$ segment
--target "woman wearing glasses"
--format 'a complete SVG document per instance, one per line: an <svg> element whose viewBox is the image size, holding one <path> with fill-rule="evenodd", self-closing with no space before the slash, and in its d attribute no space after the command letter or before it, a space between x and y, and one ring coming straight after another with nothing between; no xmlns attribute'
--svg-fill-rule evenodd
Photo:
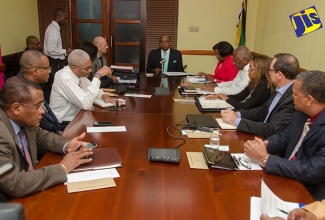
<svg viewBox="0 0 325 220"><path fill-rule="evenodd" d="M213 50L215 51L218 62L217 66L216 66L214 75L201 72L197 74L205 77L207 81L210 81L216 83L225 82L233 80L236 76L238 72L238 70L234 64L233 58L232 56L234 49L231 44L225 41L222 41L213 46Z"/></svg>
<svg viewBox="0 0 325 220"><path fill-rule="evenodd" d="M274 86L271 81L269 74L271 59L264 55L257 55L253 56L250 62L249 75L250 81L248 85L244 90L237 94L227 96L226 94L222 94L208 95L205 99L215 99L219 98L225 101L233 106L236 110L243 109L250 109L258 106L262 104L269 98L271 94L274 90Z"/></svg>

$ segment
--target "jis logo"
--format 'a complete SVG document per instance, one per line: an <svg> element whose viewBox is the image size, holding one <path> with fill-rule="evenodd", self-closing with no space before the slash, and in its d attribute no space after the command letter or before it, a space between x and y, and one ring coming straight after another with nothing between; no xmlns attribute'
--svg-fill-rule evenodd
<svg viewBox="0 0 325 220"><path fill-rule="evenodd" d="M290 19L297 36L298 37L300 37L307 34L317 30L323 27L315 6L311 7L303 10L289 16Z"/></svg>

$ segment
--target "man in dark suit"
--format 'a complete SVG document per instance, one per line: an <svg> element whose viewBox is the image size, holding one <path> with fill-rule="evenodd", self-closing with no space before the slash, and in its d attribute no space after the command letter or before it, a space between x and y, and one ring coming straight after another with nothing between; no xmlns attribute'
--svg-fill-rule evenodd
<svg viewBox="0 0 325 220"><path fill-rule="evenodd" d="M109 74L101 78L101 83L100 88L107 88L114 82L118 82L118 80L113 74L112 76L112 71L107 65L107 61L104 55L105 53L106 55L108 47L106 39L100 36L96 36L93 41L93 45L97 47L98 51L96 58L92 61L92 67L91 65L92 73L87 77L90 81L93 79L93 75L97 72L104 76L103 72L108 72Z"/></svg>
<svg viewBox="0 0 325 220"><path fill-rule="evenodd" d="M4 86L0 92L0 125L1 129L0 136L0 163L10 160L14 161L14 167L11 172L0 178L0 192L9 197L22 197L43 190L52 186L66 182L67 180L66 174L70 172L79 165L91 161L91 159L83 159L87 156L92 154L91 149L85 148L86 143L81 141L84 137L85 133L69 141L69 140L51 132L46 131L39 127L42 116L45 111L43 105L44 98L43 93L39 85L23 77L13 76L7 80ZM37 162L36 158L37 150L44 149L57 153L67 153L59 164L51 165L34 170L34 168ZM80 152L76 150L81 146Z"/></svg>
<svg viewBox="0 0 325 220"><path fill-rule="evenodd" d="M298 180L303 183L311 194L316 200L325 199L325 177L324 173L325 167L325 97L324 89L325 79L325 73L320 71L306 71L298 75L293 87L293 96L295 105L297 110L294 114L290 124L286 129L275 134L270 137L265 141L259 138L255 138L255 140L247 141L244 145L244 153L254 161L260 161L261 166L266 168L266 172ZM278 154L279 156L271 155Z"/></svg>
<svg viewBox="0 0 325 220"><path fill-rule="evenodd" d="M16 76L21 76L26 78L38 84L47 82L49 78L51 72L51 68L49 64L49 60L45 54L39 51L35 50L26 50L23 54L20 60L20 71ZM60 134L62 133L60 124L56 117L52 111L48 103L44 101L45 112L40 123L40 127L45 130Z"/></svg>
<svg viewBox="0 0 325 220"><path fill-rule="evenodd" d="M276 91L271 96L263 105L252 109L235 112L229 109L221 111L221 115L224 121L236 126L238 131L250 133L265 137L270 136L275 133L286 128L291 121L295 108L292 95L292 86L299 69L299 63L296 57L290 54L285 53L281 54L276 54L271 63L269 73L272 81L276 87Z"/></svg>
<svg viewBox="0 0 325 220"><path fill-rule="evenodd" d="M171 38L167 35L162 35L159 40L160 48L158 49L153 50L149 53L146 71L148 73L153 73L158 74L162 72L184 72L183 64L182 59L182 54L177 50L170 48L171 42Z"/></svg>

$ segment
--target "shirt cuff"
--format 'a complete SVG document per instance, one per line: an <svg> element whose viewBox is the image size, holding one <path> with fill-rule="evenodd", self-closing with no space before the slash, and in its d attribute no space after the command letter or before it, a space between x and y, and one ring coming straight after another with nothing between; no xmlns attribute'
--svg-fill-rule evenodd
<svg viewBox="0 0 325 220"><path fill-rule="evenodd" d="M237 118L235 121L234 125L235 125L237 128L241 120L241 118Z"/></svg>
<svg viewBox="0 0 325 220"><path fill-rule="evenodd" d="M62 150L65 155L66 153L65 149L66 147L69 143L70 142L68 142L63 146Z"/></svg>

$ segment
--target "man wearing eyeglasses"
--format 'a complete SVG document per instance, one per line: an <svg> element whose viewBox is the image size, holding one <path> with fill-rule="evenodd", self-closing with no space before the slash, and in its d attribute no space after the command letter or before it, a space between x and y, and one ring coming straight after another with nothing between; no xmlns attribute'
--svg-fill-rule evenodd
<svg viewBox="0 0 325 220"><path fill-rule="evenodd" d="M50 106L60 122L65 121L71 121L78 113L81 109L90 110L95 99L102 99L106 102L116 103L116 100L111 98L100 89L100 78L108 74L108 71L101 74L97 72L91 82L87 77L92 72L91 67L92 63L89 56L84 50L76 49L68 56L68 65L58 72L55 76L50 99Z"/></svg>
<svg viewBox="0 0 325 220"><path fill-rule="evenodd" d="M293 97L296 108L296 110L289 125L283 130L269 137L264 141L257 137L253 140L247 141L244 145L244 153L254 161L260 162L261 166L265 168L267 173L269 173L297 180L303 183L312 196L317 200L325 199L325 177L324 173L325 167L325 97L324 89L325 79L325 72L319 71L306 71L299 74L293 86Z"/></svg>
<svg viewBox="0 0 325 220"><path fill-rule="evenodd" d="M171 40L170 36L166 35L164 35L159 38L159 44L160 48L153 50L149 53L147 64L146 72L149 73L159 74L162 72L184 72L182 57L182 54L177 50L170 48L171 44Z"/></svg>
<svg viewBox="0 0 325 220"><path fill-rule="evenodd" d="M81 141L85 137L85 133L70 140L64 138L51 132L46 131L39 127L40 122L45 111L43 93L39 85L34 82L23 77L13 76L8 79L0 92L0 125L1 129L0 136L0 163L10 160L14 161L14 167L12 171L0 178L0 192L8 197L8 199L26 196L43 190L52 186L66 182L67 178L66 174L70 172L76 167L84 163L90 162L92 159L84 157L92 154L92 150L84 147L87 143ZM60 163L34 169L37 162L37 152L43 149L56 153L66 153ZM76 150L81 146L80 150Z"/></svg>
<svg viewBox="0 0 325 220"><path fill-rule="evenodd" d="M270 70L269 72L272 83L274 83L276 90L264 104L255 108L247 110L240 110L236 112L230 109L221 111L221 116L224 121L236 126L238 131L250 133L264 137L270 136L277 132L286 128L290 122L295 109L292 94L292 87L299 70L299 63L296 57L290 54L284 53L276 54L270 65Z"/></svg>
<svg viewBox="0 0 325 220"><path fill-rule="evenodd" d="M16 76L21 76L26 78L38 84L47 82L49 78L51 72L51 68L49 65L49 61L46 55L40 51L34 50L26 50L22 55L20 62L20 71ZM40 127L45 130L53 132L61 135L61 127L59 122L46 100L44 102L44 108L45 112L40 123Z"/></svg>

